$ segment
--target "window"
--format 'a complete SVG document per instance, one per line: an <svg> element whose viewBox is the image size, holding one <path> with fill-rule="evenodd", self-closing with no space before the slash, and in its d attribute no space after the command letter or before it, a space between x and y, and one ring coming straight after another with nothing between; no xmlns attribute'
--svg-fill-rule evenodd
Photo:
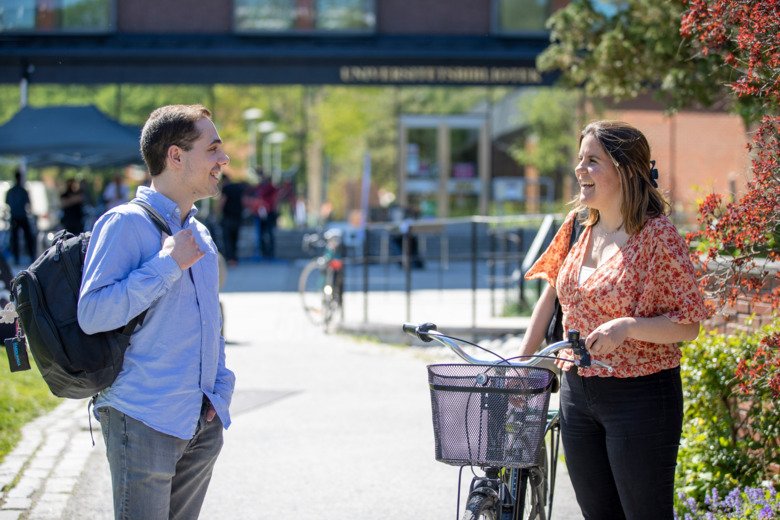
<svg viewBox="0 0 780 520"><path fill-rule="evenodd" d="M537 32L546 30L545 24L547 19L551 13L551 0L496 0L495 4L496 16L496 31L502 33Z"/></svg>
<svg viewBox="0 0 780 520"><path fill-rule="evenodd" d="M373 31L375 26L374 0L234 0L235 29L240 32L269 31L291 31L295 32L318 31L355 31L362 32Z"/></svg>
<svg viewBox="0 0 780 520"><path fill-rule="evenodd" d="M7 32L13 31L36 32L103 32L113 29L113 0L0 0L0 31Z"/></svg>

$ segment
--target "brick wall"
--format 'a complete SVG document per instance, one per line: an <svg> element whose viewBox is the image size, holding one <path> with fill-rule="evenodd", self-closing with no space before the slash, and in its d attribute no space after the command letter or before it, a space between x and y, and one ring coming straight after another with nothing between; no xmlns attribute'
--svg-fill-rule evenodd
<svg viewBox="0 0 780 520"><path fill-rule="evenodd" d="M758 301L753 301L750 297L739 298L733 305L727 305L711 318L702 324L705 329L727 334L733 334L741 332L753 332L770 323L780 315L777 309L773 309L771 303ZM769 292L775 290L780 284L778 277L780 273L780 267L771 265L766 279L765 290Z"/></svg>
<svg viewBox="0 0 780 520"><path fill-rule="evenodd" d="M698 201L710 193L720 193L727 197L732 191L737 195L744 194L750 174L750 158L746 147L749 138L741 119L736 115L727 113L683 111L671 116L666 115L660 110L629 107L622 109L609 111L606 117L625 121L637 127L646 135L659 171L659 186L667 195L672 203L676 222L695 223Z"/></svg>

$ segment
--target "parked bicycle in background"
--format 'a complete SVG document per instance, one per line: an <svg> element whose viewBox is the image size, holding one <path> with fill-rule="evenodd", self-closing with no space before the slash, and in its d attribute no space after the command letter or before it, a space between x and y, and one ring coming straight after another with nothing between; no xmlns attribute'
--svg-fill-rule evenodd
<svg viewBox="0 0 780 520"><path fill-rule="evenodd" d="M299 291L306 316L316 325L322 325L328 333L335 317L343 321L344 261L344 250L341 230L334 228L321 233L315 233L304 235L302 245L305 252L321 252L320 256L316 257L304 266L299 278Z"/></svg>
<svg viewBox="0 0 780 520"><path fill-rule="evenodd" d="M551 518L556 478L560 436L559 410L549 408L550 394L558 390L560 370L555 364L555 354L560 350L571 348L577 356L572 362L579 366L599 365L611 370L607 365L591 359L577 331L569 331L567 340L554 343L521 361L512 358L506 359L479 345L441 333L432 322L418 325L404 323L403 330L425 342L435 341L449 348L468 363L428 365L428 373L431 396L436 460L463 468L469 465L474 473L462 520L547 520ZM467 344L492 354L497 360L474 358L462 350L460 344ZM472 469L476 466L484 469L484 476L480 476ZM460 514L460 490L458 493L456 519Z"/></svg>

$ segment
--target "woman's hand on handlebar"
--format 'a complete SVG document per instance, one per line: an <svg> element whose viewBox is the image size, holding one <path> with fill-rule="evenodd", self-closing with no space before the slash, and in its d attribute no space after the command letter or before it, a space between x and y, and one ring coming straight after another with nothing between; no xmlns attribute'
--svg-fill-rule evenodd
<svg viewBox="0 0 780 520"><path fill-rule="evenodd" d="M601 357L612 352L628 338L628 331L630 324L630 318L617 318L602 324L592 331L585 340L586 348L595 356Z"/></svg>

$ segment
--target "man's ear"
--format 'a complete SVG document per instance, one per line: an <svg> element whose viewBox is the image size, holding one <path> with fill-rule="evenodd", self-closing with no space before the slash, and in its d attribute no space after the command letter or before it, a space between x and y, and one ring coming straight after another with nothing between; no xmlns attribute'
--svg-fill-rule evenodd
<svg viewBox="0 0 780 520"><path fill-rule="evenodd" d="M167 151L166 158L166 162L170 164L170 166L175 168L180 166L182 161L182 150L179 146L175 145L170 145Z"/></svg>

